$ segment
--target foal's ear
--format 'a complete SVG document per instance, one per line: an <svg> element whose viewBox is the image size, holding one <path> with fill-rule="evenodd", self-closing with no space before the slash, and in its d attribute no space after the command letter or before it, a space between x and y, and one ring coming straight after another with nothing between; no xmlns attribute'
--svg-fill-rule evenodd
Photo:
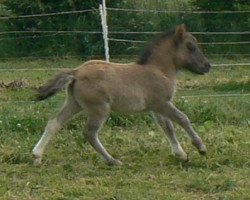
<svg viewBox="0 0 250 200"><path fill-rule="evenodd" d="M181 39L182 39L185 32L186 32L186 28L185 24L180 24L182 25L177 26L175 30L175 34L176 38Z"/></svg>

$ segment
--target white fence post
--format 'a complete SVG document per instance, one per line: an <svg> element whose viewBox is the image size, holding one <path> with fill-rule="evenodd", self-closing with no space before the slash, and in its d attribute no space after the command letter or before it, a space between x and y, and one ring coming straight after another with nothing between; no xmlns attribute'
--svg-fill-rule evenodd
<svg viewBox="0 0 250 200"><path fill-rule="evenodd" d="M102 4L99 5L99 11L100 11L102 27L104 43L105 53L106 62L107 60L109 63L109 57L110 59L109 53L108 36L108 31L107 20L106 5L106 1L104 0L102 0Z"/></svg>

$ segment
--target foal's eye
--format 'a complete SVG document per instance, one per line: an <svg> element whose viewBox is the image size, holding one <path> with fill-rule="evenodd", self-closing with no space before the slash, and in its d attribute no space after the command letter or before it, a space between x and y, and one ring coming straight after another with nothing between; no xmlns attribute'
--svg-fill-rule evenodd
<svg viewBox="0 0 250 200"><path fill-rule="evenodd" d="M196 49L196 45L194 43L188 42L187 44L187 48L191 51L195 51Z"/></svg>

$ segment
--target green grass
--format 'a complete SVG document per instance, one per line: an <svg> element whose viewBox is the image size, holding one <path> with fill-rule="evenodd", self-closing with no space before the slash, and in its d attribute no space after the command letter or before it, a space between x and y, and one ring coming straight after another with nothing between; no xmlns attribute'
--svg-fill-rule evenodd
<svg viewBox="0 0 250 200"><path fill-rule="evenodd" d="M176 95L175 104L188 115L198 133L202 137L208 148L208 153L206 157L200 156L190 144L184 132L180 127L176 125L176 132L184 148L189 155L190 163L183 164L176 160L170 153L170 147L166 138L160 129L153 122L151 116L145 113L126 117L117 113L113 113L100 133L100 139L112 155L122 161L124 165L117 167L108 167L86 141L82 138L82 131L86 118L85 114L78 116L64 127L56 137L52 140L45 153L43 165L35 168L32 163L31 150L40 137L48 119L58 111L63 103L64 96L63 92L46 101L38 103L29 102L35 94L34 89L51 77L55 71L0 72L0 82L8 83L14 80L26 80L23 88L11 90L0 89L0 199L83 199L114 200L133 199L137 200L160 199L168 199L172 200L187 199L228 200L249 199L250 178L250 144L249 140L250 124L250 96L216 97L195 97L196 95L245 94L250 92L250 83L249 79L250 67L237 67L214 68L207 76L195 76L188 73L180 73L179 78L178 89ZM49 67L74 67L82 62L78 60L41 61L12 61L0 62L0 68L22 68L30 67L34 68ZM237 61L225 60L226 63Z"/></svg>

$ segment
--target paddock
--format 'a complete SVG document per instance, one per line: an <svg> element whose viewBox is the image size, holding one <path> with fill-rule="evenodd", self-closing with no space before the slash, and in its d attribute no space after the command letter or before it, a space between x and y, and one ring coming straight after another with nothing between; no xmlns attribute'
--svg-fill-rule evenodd
<svg viewBox="0 0 250 200"><path fill-rule="evenodd" d="M46 82L48 77L52 77L56 70L41 70L41 68L57 68L74 67L82 62L82 60L72 59L60 60L34 60L8 61L0 62L1 70L8 66L16 66L15 71L1 71L0 76L3 83L0 89L1 93L0 120L0 143L1 195L3 199L54 198L78 199L83 197L87 199L146 199L156 197L163 200L166 195L174 199L191 199L195 198L204 199L233 198L231 199L245 198L249 196L249 114L249 80L250 68L246 66L238 66L214 67L210 73L204 76L195 76L188 73L179 74L178 88L174 101L177 107L188 115L194 127L207 145L208 153L207 157L201 157L189 143L182 129L176 126L178 138L190 156L190 161L184 165L171 155L169 144L163 133L148 114L124 116L117 113L113 113L100 133L100 137L104 144L115 157L119 157L123 162L123 166L113 167L106 166L100 158L82 136L82 129L87 118L84 114L75 118L56 135L45 154L44 163L38 168L33 166L31 152L33 145L37 142L48 119L56 113L63 103L64 99L64 91L46 101L36 103L32 102L34 89ZM231 59L223 59L224 63L234 63ZM28 66L34 70L21 71ZM12 85L12 87L4 87L4 85ZM239 60L243 63L247 60Z"/></svg>

